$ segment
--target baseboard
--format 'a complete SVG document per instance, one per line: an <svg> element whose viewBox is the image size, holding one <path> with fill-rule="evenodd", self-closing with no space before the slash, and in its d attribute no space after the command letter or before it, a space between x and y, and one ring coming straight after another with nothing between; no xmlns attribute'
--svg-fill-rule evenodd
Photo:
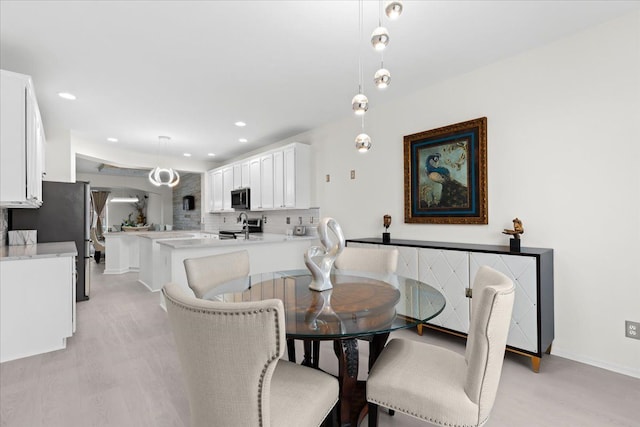
<svg viewBox="0 0 640 427"><path fill-rule="evenodd" d="M580 355L558 349L557 345L554 343L552 350L552 355L568 359L614 372L636 378L640 378L640 369L634 369L624 366L613 364L599 360L590 358Z"/></svg>
<svg viewBox="0 0 640 427"><path fill-rule="evenodd" d="M155 290L147 284L147 283L140 279L137 280L137 281L145 286L149 291L154 292L158 292L161 290L159 289L155 289Z"/></svg>

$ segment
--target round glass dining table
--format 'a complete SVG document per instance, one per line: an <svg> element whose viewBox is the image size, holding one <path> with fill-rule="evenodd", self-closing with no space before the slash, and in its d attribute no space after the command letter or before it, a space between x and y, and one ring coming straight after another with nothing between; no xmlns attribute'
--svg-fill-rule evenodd
<svg viewBox="0 0 640 427"><path fill-rule="evenodd" d="M340 388L339 417L341 426L356 426L366 413L365 383L357 381L359 365L358 338L369 341L369 369L384 347L390 332L415 326L431 319L439 314L445 307L445 298L438 290L423 282L394 274L384 275L360 272L334 270L331 275L332 289L320 292L309 289L312 277L308 270L277 271L253 275L220 285L203 297L207 299L234 302L280 299L283 303L290 361L295 361L295 350L292 340L301 339L305 344L305 356L302 363L316 368L319 353L317 344L311 349L313 341L332 340L338 361Z"/></svg>

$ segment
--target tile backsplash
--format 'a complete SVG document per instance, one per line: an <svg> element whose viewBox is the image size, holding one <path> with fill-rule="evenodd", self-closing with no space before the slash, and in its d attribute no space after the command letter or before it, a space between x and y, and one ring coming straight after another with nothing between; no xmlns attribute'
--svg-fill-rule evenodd
<svg viewBox="0 0 640 427"><path fill-rule="evenodd" d="M288 210L280 210L256 212L247 212L249 218L263 218L263 232L277 234L285 234L287 229L292 229L297 225L303 225L307 227L307 234L311 233L309 229L317 226L320 216L320 208L309 208L311 209ZM240 212L232 212L228 213L206 213L203 215L204 221L203 227L204 231L216 232L222 229L240 229L241 225L236 221ZM289 222L287 225L287 218Z"/></svg>

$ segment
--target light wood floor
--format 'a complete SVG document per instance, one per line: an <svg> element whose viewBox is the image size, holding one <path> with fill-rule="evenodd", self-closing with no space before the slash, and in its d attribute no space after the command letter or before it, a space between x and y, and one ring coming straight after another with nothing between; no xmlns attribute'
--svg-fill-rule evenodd
<svg viewBox="0 0 640 427"><path fill-rule="evenodd" d="M163 426L189 426L189 411L179 365L165 312L159 308L159 293L151 293L136 281L138 274L102 275L104 264L93 264L91 300L78 304L77 333L66 343L68 349L0 364L0 425L8 427ZM585 426L639 426L640 380L553 356L544 356L539 374L532 373L527 358L510 354L506 358L496 403L487 427ZM413 330L397 332L391 335L438 344L460 352L464 351L464 341L428 330L421 338ZM382 412L380 426L412 427L429 425L402 414L391 417ZM321 368L336 374L337 365L330 345L322 345ZM361 367L366 367L366 344L361 344Z"/></svg>

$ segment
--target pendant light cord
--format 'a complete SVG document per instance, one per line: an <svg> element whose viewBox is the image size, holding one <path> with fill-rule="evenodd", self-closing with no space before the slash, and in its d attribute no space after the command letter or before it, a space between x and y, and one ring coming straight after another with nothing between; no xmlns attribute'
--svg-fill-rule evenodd
<svg viewBox="0 0 640 427"><path fill-rule="evenodd" d="M363 92L362 81L363 83L362 50L363 28L363 0L359 0L358 4L359 8L358 28L359 34L358 57L358 92L362 94Z"/></svg>

